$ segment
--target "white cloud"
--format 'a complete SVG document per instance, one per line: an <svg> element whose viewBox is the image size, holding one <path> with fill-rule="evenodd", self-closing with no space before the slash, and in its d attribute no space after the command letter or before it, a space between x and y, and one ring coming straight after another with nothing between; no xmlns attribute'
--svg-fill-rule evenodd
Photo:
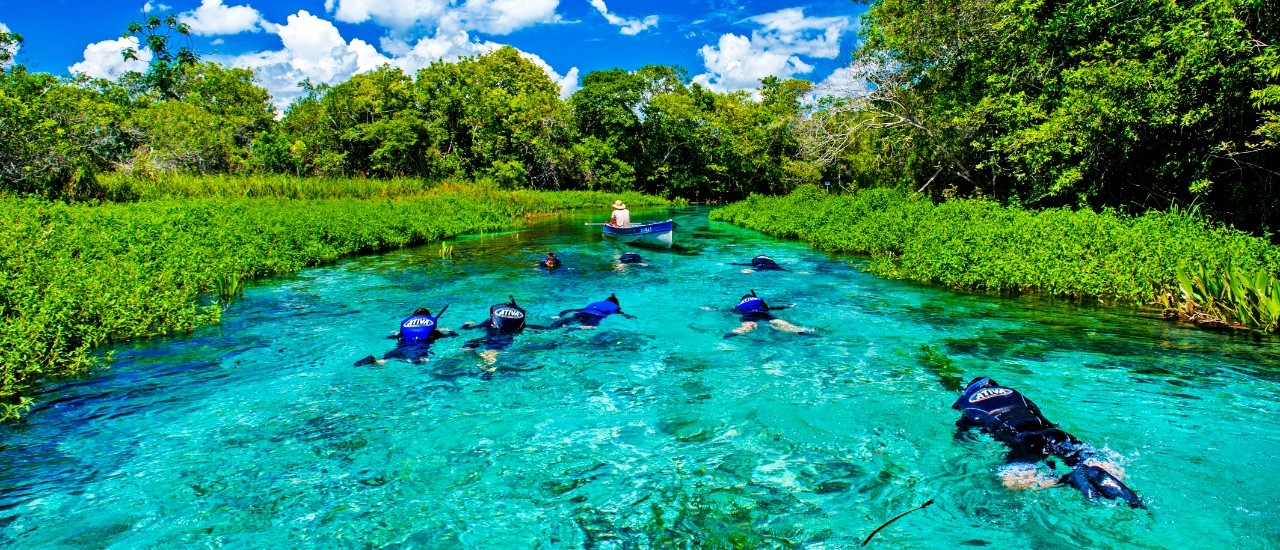
<svg viewBox="0 0 1280 550"><path fill-rule="evenodd" d="M503 47L495 42L473 40L467 32L461 30L450 33L437 32L435 36L410 42L400 38L384 37L380 43L385 55L372 45L359 39L345 40L333 23L304 11L288 16L286 25L278 25L263 21L262 28L281 37L283 49L215 59L230 66L253 68L261 83L271 94L279 112L283 113L286 106L304 92L297 84L308 78L315 84L339 84L357 74L371 70L388 63L403 70L410 75L436 61L452 61L465 56L480 55ZM578 71L575 66L563 77L536 55L521 53L542 68L561 88L564 97L578 88Z"/></svg>
<svg viewBox="0 0 1280 550"><path fill-rule="evenodd" d="M560 0L467 0L460 6L455 5L458 0L326 0L325 9L333 13L336 20L348 23L362 23L370 21L392 30L393 34L402 36L427 34L424 29L434 28L439 33L451 34L457 31L477 31L491 34L502 35L540 23L552 23L561 21L556 12Z"/></svg>
<svg viewBox="0 0 1280 550"><path fill-rule="evenodd" d="M520 55L533 63L543 70L553 82L555 82L560 89L560 97L563 99L568 97L579 88L578 79L579 75L579 71L577 67L572 67L566 74L562 76L540 57L534 54L521 51Z"/></svg>
<svg viewBox="0 0 1280 550"><path fill-rule="evenodd" d="M849 25L848 19L841 17L805 17L802 8L790 8L749 18L744 20L760 26L748 37L730 33L722 35L717 44L703 46L699 51L707 71L694 77L694 81L719 91L752 89L758 86L760 79L769 76L787 78L811 72L814 68L802 56L824 59L833 59L839 55L840 39Z"/></svg>
<svg viewBox="0 0 1280 550"><path fill-rule="evenodd" d="M260 13L255 9L248 6L225 6L222 0L202 0L200 7L194 10L185 12L179 15L179 20L189 25L193 34L203 36L226 35L237 34L243 32L257 32L262 18Z"/></svg>
<svg viewBox="0 0 1280 550"><path fill-rule="evenodd" d="M158 3L153 4L153 3L149 1L144 4L142 9L143 13L149 14L155 11L167 11L172 9L172 7L166 4Z"/></svg>
<svg viewBox="0 0 1280 550"><path fill-rule="evenodd" d="M104 78L115 79L130 71L145 72L152 57L150 50L140 47L137 39L133 36L112 40L108 40L90 44L84 50L84 60L67 68L72 74L83 73L94 78ZM137 60L125 60L121 53L127 48L132 48L136 50Z"/></svg>
<svg viewBox="0 0 1280 550"><path fill-rule="evenodd" d="M263 86L272 94L273 100L280 111L303 92L297 84L307 79L317 84L336 84L347 80L353 75L373 69L392 60L381 54L371 45L358 39L346 42L332 23L302 10L288 17L286 25L278 25L267 22L262 23L263 29L280 36L283 50L252 53L213 60L232 66L252 68Z"/></svg>
<svg viewBox="0 0 1280 550"><path fill-rule="evenodd" d="M609 12L604 0L590 0L590 4L612 25L620 27L620 33L629 36L635 35L654 26L658 23L658 18L655 14L647 16L642 19L628 19Z"/></svg>
<svg viewBox="0 0 1280 550"><path fill-rule="evenodd" d="M437 61L453 61L463 57L480 55L500 49L503 45L492 41L474 41L466 31L457 31L450 34L439 34L434 37L421 39L411 45L406 42L392 38L384 38L381 43L384 50L391 53L395 56L391 63L411 74ZM531 53L521 51L520 55L542 69L560 88L562 97L567 97L577 90L579 71L575 66L562 76L540 57Z"/></svg>
<svg viewBox="0 0 1280 550"><path fill-rule="evenodd" d="M21 46L16 44L9 47L10 62L0 63L0 69L16 62L12 61L16 58ZM0 22L0 33L9 33L9 28L4 24Z"/></svg>

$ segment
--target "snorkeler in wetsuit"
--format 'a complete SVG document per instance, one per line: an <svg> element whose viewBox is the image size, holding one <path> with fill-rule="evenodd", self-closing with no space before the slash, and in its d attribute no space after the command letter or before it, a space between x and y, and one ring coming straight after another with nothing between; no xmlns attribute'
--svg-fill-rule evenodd
<svg viewBox="0 0 1280 550"><path fill-rule="evenodd" d="M544 329L549 327L526 324L526 312L516 304L514 297L509 297L509 302L491 306L489 318L480 324L466 323L461 328L466 330L475 329L486 329L486 335L468 341L463 344L463 349L472 350L484 349L478 353L491 367L496 361L498 352L510 346L514 341L514 336L522 332L527 328ZM484 371L493 372L489 368Z"/></svg>
<svg viewBox="0 0 1280 550"><path fill-rule="evenodd" d="M401 322L399 331L387 337L399 340L396 348L388 352L379 360L372 354L355 362L355 367L375 364L381 365L390 359L402 359L411 363L422 363L427 361L431 344L440 338L457 336L457 334L445 329L438 329L437 320L448 309L448 304L441 309L440 315L432 316L428 308L419 308Z"/></svg>
<svg viewBox="0 0 1280 550"><path fill-rule="evenodd" d="M1101 466L1094 449L1057 427L1043 416L1036 405L1011 388L1004 387L988 377L978 377L970 382L952 408L961 411L961 417L957 422L957 437L975 428L1009 447L1007 463L1032 465L1046 459L1051 473L1057 465L1049 457L1056 457L1072 469L1068 473L1041 485L1065 484L1080 490L1090 501L1098 497L1123 501L1135 508L1147 508L1142 500L1117 478ZM1012 480L1006 480L1006 485L1013 487Z"/></svg>
<svg viewBox="0 0 1280 550"><path fill-rule="evenodd" d="M794 304L786 306L770 306L757 296L753 288L749 294L743 296L734 308L734 312L740 315L742 323L740 327L724 335L727 338L753 331L761 320L767 322L773 327L778 330L800 334L813 334L809 331L773 316L771 312L789 308L794 306Z"/></svg>
<svg viewBox="0 0 1280 550"><path fill-rule="evenodd" d="M614 269L619 271L624 270L627 266L632 265L646 266L643 262L642 256L635 252L624 252L617 258L617 262L614 266Z"/></svg>
<svg viewBox="0 0 1280 550"><path fill-rule="evenodd" d="M540 262L539 266L548 270L552 270L561 266L561 261L554 252L548 252L545 258Z"/></svg>
<svg viewBox="0 0 1280 550"><path fill-rule="evenodd" d="M605 318L614 314L619 314L629 319L634 319L634 316L621 311L619 301L615 294L612 294L604 300L591 303L583 308L568 309L563 311L558 315L559 319L548 328L559 328L573 322L579 323L580 328L589 328L597 326ZM573 315L566 317L569 313Z"/></svg>
<svg viewBox="0 0 1280 550"><path fill-rule="evenodd" d="M752 269L745 269L741 271L744 273L750 273L754 271L767 271L778 270L783 271L787 270L778 264L766 255L757 255L747 264L732 264L735 265L743 265L748 266Z"/></svg>

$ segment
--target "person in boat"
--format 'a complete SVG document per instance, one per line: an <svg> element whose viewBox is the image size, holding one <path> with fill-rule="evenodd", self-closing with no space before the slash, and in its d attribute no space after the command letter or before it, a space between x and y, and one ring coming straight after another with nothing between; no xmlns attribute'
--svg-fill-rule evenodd
<svg viewBox="0 0 1280 550"><path fill-rule="evenodd" d="M625 204L619 198L613 205L614 210L611 214L609 222L607 224L614 227L618 227L622 228L631 227L630 213Z"/></svg>
<svg viewBox="0 0 1280 550"><path fill-rule="evenodd" d="M1100 497L1124 502L1135 508L1147 508L1142 500L1104 466L1115 467L1097 459L1097 451L1047 420L1035 404L1013 389L1002 386L989 377L977 377L968 384L952 407L962 413L957 423L957 439L974 429L987 434L1008 447L1007 464L1001 468L1002 482L1011 489L1042 488L1065 484L1081 491L1090 501ZM1054 456L1071 470L1060 476L1054 475L1057 467ZM1038 465L1041 461L1045 462L1049 472L1042 471Z"/></svg>
<svg viewBox="0 0 1280 550"><path fill-rule="evenodd" d="M783 306L770 306L757 296L753 288L749 294L743 296L734 308L734 312L740 315L742 324L736 329L723 336L727 338L747 333L755 330L761 321L767 322L772 327L777 330L799 334L813 334L810 331L773 316L771 312L794 307L794 304Z"/></svg>
<svg viewBox="0 0 1280 550"><path fill-rule="evenodd" d="M379 359L372 355L367 356L355 362L355 366L381 365L390 359L402 359L411 363L427 363L431 345L440 338L458 336L448 329L439 329L437 323L439 315L433 316L428 308L418 308L408 317L401 321L399 330L388 337L398 340L398 346ZM448 309L447 305L441 310L440 316Z"/></svg>
<svg viewBox="0 0 1280 550"><path fill-rule="evenodd" d="M766 255L757 255L747 264L734 264L737 265L746 265L750 267L750 269L743 269L742 273L750 273L754 271L787 270Z"/></svg>
<svg viewBox="0 0 1280 550"><path fill-rule="evenodd" d="M622 311L616 294L611 293L606 299L589 304L583 308L568 309L559 313L558 318L549 328L559 328L574 322L578 323L579 328L587 329L596 327L605 318L616 313L630 319L634 319L635 317Z"/></svg>
<svg viewBox="0 0 1280 550"><path fill-rule="evenodd" d="M492 367L496 363L498 352L510 346L514 341L514 336L522 332L527 328L545 329L550 327L527 324L525 310L519 307L512 295L507 302L491 306L489 318L478 324L469 321L460 328L467 330L482 329L486 331L485 335L465 342L462 347L467 350L475 350L485 362L487 367ZM493 372L496 368L480 367L487 372Z"/></svg>
<svg viewBox="0 0 1280 550"><path fill-rule="evenodd" d="M540 267L550 270L560 267L561 262L554 252L548 252L545 258L539 263Z"/></svg>

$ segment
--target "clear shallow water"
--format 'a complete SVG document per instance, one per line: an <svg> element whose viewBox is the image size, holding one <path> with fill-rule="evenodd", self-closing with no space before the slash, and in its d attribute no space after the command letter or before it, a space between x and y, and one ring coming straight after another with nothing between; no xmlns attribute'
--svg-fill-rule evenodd
<svg viewBox="0 0 1280 550"><path fill-rule="evenodd" d="M382 546L433 548L634 548L744 544L851 549L884 520L934 497L937 503L879 532L868 548L1267 548L1280 546L1280 414L1280 350L1275 341L1187 329L1129 313L1048 302L965 295L867 276L844 260L706 219L704 209L675 210L680 251L641 251L649 265L615 270L611 259L624 250L574 219L549 220L524 231L458 240L451 260L431 246L354 260L254 286L215 326L189 336L120 347L109 373L51 389L23 422L0 427L0 546L77 548ZM1065 430L1107 451L1151 511L1087 502L1075 490L1009 491L995 477L1004 449L987 439L953 441L955 384L985 374L1022 391ZM440 322L446 328L484 319L488 306L514 294L534 322L549 323L554 313L600 299L615 291L635 321L611 316L597 330L528 332L498 356L498 372L482 377L477 354L460 348L474 333L439 341L430 364L353 368L355 359L393 346L385 337L415 306L451 306ZM721 338L739 323L727 310L752 287L770 303L797 305L777 315L820 334L806 338L762 328L734 339ZM791 271L745 274L734 264L766 252ZM550 274L531 267L549 250L557 251L567 266ZM954 361L950 371L920 358L922 344Z"/></svg>

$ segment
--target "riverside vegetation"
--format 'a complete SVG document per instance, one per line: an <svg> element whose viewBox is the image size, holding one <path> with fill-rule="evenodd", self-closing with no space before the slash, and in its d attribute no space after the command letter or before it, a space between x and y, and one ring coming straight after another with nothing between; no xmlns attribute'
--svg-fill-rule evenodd
<svg viewBox="0 0 1280 550"><path fill-rule="evenodd" d="M604 209L620 195L591 192L500 191L490 186L451 184L429 187L404 181L379 186L376 182L336 180L319 185L277 177L269 181L244 180L238 192L231 181L217 178L173 177L158 181L110 180L107 187L145 197L171 197L135 203L69 204L34 198L0 198L0 379L0 419L13 419L33 403L29 393L42 379L82 374L103 362L92 350L102 345L125 340L185 332L218 321L222 310L252 278L288 273L350 255L438 241L458 234L512 229L525 215L588 207ZM666 200L629 193L620 196L632 205L668 204ZM358 198L340 197L342 189ZM316 193L301 191L315 185Z"/></svg>
<svg viewBox="0 0 1280 550"><path fill-rule="evenodd" d="M822 250L870 254L869 271L878 275L938 284L951 288L1002 293L1029 293L1108 303L1160 304L1167 314L1210 325L1251 327L1274 333L1280 316L1280 248L1261 238L1206 221L1193 211L1148 211L1136 217L1112 211L1071 210L1064 208L1030 211L976 199L956 199L939 204L897 189L867 189L854 194L830 195L816 187L806 187L782 197L758 196L712 211L711 217L782 237L799 238Z"/></svg>

